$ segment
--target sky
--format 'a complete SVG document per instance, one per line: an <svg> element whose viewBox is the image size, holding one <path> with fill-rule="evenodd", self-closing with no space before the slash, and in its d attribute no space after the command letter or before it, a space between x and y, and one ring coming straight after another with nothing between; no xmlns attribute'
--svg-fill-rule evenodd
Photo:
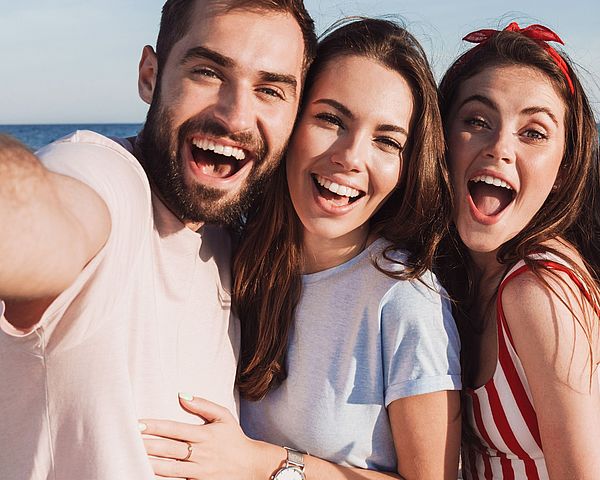
<svg viewBox="0 0 600 480"><path fill-rule="evenodd" d="M0 124L91 123L142 123L148 107L139 99L137 92L137 68L142 48L146 44L155 45L163 0L15 0L0 0ZM304 0L315 21L319 33L340 17L348 15L382 16L391 14L403 19L407 27L422 42L438 79L456 56L469 46L460 40L466 33L483 28L502 28L514 19L523 26L532 23L541 23L553 29L566 43L565 50L579 67L578 71L592 103L598 120L600 116L600 4L597 0L498 1L464 0L431 1L424 0Z"/></svg>

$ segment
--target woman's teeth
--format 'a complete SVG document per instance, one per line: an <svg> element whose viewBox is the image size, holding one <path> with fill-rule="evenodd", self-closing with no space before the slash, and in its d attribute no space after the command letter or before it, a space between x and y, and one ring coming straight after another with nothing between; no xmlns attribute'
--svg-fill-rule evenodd
<svg viewBox="0 0 600 480"><path fill-rule="evenodd" d="M359 191L353 188L341 185L326 179L318 175L315 175L315 179L320 186L326 189L335 194L352 198L358 197L361 193Z"/></svg>
<svg viewBox="0 0 600 480"><path fill-rule="evenodd" d="M475 177L470 180L472 182L483 182L487 184L505 188L513 191L512 187L502 180L488 175L481 175Z"/></svg>

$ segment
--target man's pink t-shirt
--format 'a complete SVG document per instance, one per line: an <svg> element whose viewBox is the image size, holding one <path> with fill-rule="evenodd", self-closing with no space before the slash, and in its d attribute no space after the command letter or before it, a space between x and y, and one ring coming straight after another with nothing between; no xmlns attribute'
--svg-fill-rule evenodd
<svg viewBox="0 0 600 480"><path fill-rule="evenodd" d="M223 405L237 415L237 399L234 383L239 347L239 324L230 314L230 238L220 227L205 226L198 232L189 231L151 192L146 175L134 156L120 144L93 132L78 132L37 152L48 169L80 180L89 185L105 200L110 212L112 225L109 240L71 286L54 301L31 332L23 336L6 321L0 301L0 478L9 480L36 479L68 480L81 479L133 480L154 478L138 428L138 418L161 418L196 423L201 421L183 410L178 401L178 392L192 393Z"/></svg>

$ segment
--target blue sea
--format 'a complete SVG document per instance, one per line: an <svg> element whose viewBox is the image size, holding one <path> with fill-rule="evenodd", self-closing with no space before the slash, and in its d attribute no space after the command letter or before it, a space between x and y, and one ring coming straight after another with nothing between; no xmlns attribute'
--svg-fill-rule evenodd
<svg viewBox="0 0 600 480"><path fill-rule="evenodd" d="M0 133L5 133L15 137L34 151L49 143L66 135L76 130L91 130L107 136L126 137L135 136L141 128L143 124L51 124L49 125L0 125Z"/></svg>
<svg viewBox="0 0 600 480"><path fill-rule="evenodd" d="M47 125L0 125L0 133L6 133L13 136L25 144L34 151L49 143L66 135L76 130L91 130L107 136L128 137L136 135L142 127L142 124L51 124ZM598 129L600 135L600 123Z"/></svg>

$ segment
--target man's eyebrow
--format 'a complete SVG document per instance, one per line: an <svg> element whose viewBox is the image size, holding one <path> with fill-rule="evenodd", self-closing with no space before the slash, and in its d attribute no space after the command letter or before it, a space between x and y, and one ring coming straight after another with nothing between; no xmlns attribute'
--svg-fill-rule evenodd
<svg viewBox="0 0 600 480"><path fill-rule="evenodd" d="M291 87L296 91L298 83L297 79L294 75L277 73L264 71L259 71L259 77L262 81L287 84Z"/></svg>
<svg viewBox="0 0 600 480"><path fill-rule="evenodd" d="M350 119L354 119L355 117L353 113L345 106L339 102L333 99L323 98L314 102L317 104L325 104L331 106Z"/></svg>
<svg viewBox="0 0 600 480"><path fill-rule="evenodd" d="M235 67L235 61L231 58L223 55L206 47L198 46L189 49L182 58L181 63L182 65L191 60L198 59L207 59L225 68L231 68ZM259 71L258 75L261 80L262 81L285 84L290 86L296 94L298 83L297 79L294 75L263 71Z"/></svg>
<svg viewBox="0 0 600 480"><path fill-rule="evenodd" d="M551 110L545 107L539 106L531 106L533 107L529 107L522 110L521 113L525 115L532 115L538 113L545 113L552 121L557 127L559 126L558 122L555 116Z"/></svg>
<svg viewBox="0 0 600 480"><path fill-rule="evenodd" d="M188 49L182 59L180 63L184 64L189 61L195 59L207 59L223 67L230 68L234 66L235 64L234 60L206 47L199 46Z"/></svg>

